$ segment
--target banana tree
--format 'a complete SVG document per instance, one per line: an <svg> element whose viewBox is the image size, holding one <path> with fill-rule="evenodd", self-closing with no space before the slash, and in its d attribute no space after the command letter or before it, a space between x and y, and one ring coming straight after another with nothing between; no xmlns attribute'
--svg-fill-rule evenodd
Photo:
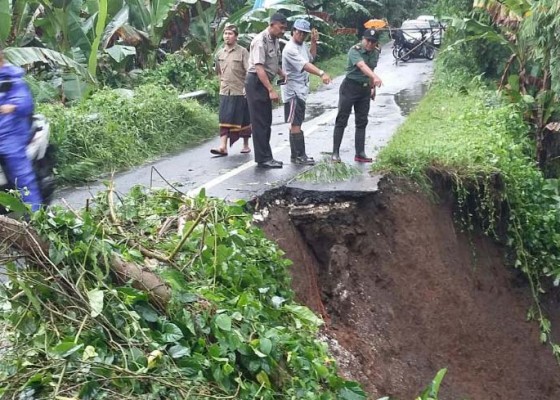
<svg viewBox="0 0 560 400"><path fill-rule="evenodd" d="M543 144L545 127L553 118L560 118L560 109L558 102L558 93L560 93L560 47L557 36L560 26L560 6L557 0L536 1L532 0L474 0L474 7L484 9L491 15L492 25L488 25L472 20L454 21L457 27L470 33L468 39L483 38L497 42L509 49L511 54L506 63L499 87L504 90L513 101L526 104L529 111L529 118L535 129L535 138L538 162L544 169L545 163Z"/></svg>
<svg viewBox="0 0 560 400"><path fill-rule="evenodd" d="M34 47L9 47L4 50L5 59L15 65L22 66L31 65L35 63L53 64L70 70L81 77L87 82L91 83L95 83L95 78L87 69L84 65L63 54L50 49Z"/></svg>
<svg viewBox="0 0 560 400"><path fill-rule="evenodd" d="M32 24L33 15L38 6L34 1L14 0L0 0L0 46L4 47L13 46L23 46L28 44L34 39L35 35L34 28Z"/></svg>
<svg viewBox="0 0 560 400"><path fill-rule="evenodd" d="M128 31L128 35L134 35L140 39L137 49L140 51L139 57L148 66L153 66L156 60L155 53L159 47L166 32L170 22L175 15L180 11L202 1L205 3L215 4L217 0L154 0L150 1L138 0L125 0L129 15L127 24L135 30ZM123 40L127 42L127 33L123 32Z"/></svg>

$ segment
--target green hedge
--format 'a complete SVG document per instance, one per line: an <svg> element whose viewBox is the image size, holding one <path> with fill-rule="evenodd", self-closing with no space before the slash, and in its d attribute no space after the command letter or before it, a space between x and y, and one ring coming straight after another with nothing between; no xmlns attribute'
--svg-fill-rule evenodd
<svg viewBox="0 0 560 400"><path fill-rule="evenodd" d="M40 105L39 111L47 116L51 124L52 136L51 141L57 145L58 151L57 177L65 183L86 181L97 177L101 174L137 165L161 155L182 149L186 146L195 144L217 133L218 126L217 117L213 110L194 101L179 100L177 90L151 85L136 87L133 97L124 95L115 90L105 89L98 91L78 105L68 108L58 105Z"/></svg>

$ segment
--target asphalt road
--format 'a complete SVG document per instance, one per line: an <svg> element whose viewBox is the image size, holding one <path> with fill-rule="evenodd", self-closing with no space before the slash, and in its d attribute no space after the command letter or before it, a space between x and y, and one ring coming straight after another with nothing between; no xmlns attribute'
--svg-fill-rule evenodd
<svg viewBox="0 0 560 400"><path fill-rule="evenodd" d="M118 192L125 193L133 186L138 184L150 187L164 187L170 183L177 186L179 190L195 195L204 187L209 195L224 198L229 200L254 198L271 188L286 184L301 185L293 182L294 177L307 168L290 164L290 152L288 138L288 125L284 123L283 108L279 107L273 111L273 120L271 144L275 158L284 161L284 169L268 170L256 168L252 154L240 154L241 146L240 141L230 148L228 157L213 157L209 150L218 145L218 137L178 154L169 156L115 176L114 184ZM398 127L405 119L407 114L422 97L432 76L433 62L426 60L413 60L395 65L391 52L391 44L384 46L378 67L376 71L384 82L370 110L365 151L373 157L388 142ZM309 96L307 104L307 118L303 125L306 138L307 153L317 160L325 153L332 151L332 137L337 108L339 86L343 78L339 76L332 84L324 86ZM55 203L62 204L66 203L75 208L81 208L97 192L106 188L100 181L83 187L67 188L57 193ZM366 174L369 165L355 164L364 171L364 175L344 184L311 185L335 190L340 187L362 190L374 190L377 179ZM341 154L343 161L354 164L354 118L352 114L342 143Z"/></svg>

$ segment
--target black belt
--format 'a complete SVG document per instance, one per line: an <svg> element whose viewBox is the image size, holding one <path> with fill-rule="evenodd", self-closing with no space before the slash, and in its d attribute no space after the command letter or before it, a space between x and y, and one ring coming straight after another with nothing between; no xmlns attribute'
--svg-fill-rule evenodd
<svg viewBox="0 0 560 400"><path fill-rule="evenodd" d="M359 82L355 80L348 78L345 79L345 80L350 83L357 86L364 87L370 87L370 83L368 82Z"/></svg>

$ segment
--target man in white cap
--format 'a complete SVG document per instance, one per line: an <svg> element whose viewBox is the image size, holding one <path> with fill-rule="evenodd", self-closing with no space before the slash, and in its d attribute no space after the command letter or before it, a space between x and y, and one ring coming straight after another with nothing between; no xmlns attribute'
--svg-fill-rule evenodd
<svg viewBox="0 0 560 400"><path fill-rule="evenodd" d="M311 30L311 26L309 22L303 19L299 19L294 22L292 30L291 39L284 48L282 54L282 67L286 74L287 78L286 84L282 86L282 94L285 111L285 120L290 123L289 137L291 150L291 163L303 165L311 165L315 163L312 157L308 157L306 153L304 136L301 127L305 117L306 99L309 92L309 73L322 77L323 83L327 84L331 82L329 75L312 64L317 52L318 33L315 29ZM311 44L309 48L305 41L311 32Z"/></svg>

